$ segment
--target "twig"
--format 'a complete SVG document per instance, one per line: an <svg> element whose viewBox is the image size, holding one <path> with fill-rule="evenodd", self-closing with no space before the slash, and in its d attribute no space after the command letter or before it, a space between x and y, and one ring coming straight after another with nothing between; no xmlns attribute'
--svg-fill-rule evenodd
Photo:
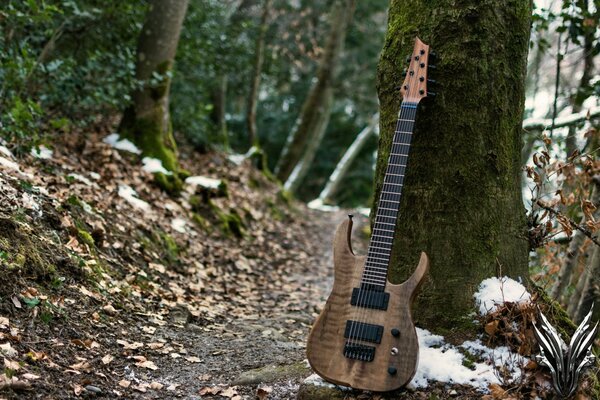
<svg viewBox="0 0 600 400"><path fill-rule="evenodd" d="M600 242L598 241L597 237L593 235L588 228L578 223L572 219L565 216L561 213L553 208L545 204L541 200L537 200L535 204L555 216L559 215L567 219L571 225L580 231L597 245L600 246Z"/></svg>

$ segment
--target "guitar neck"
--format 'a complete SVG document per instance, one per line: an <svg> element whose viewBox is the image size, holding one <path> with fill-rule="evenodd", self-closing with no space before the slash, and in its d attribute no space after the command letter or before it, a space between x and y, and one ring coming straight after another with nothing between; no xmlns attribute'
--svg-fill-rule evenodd
<svg viewBox="0 0 600 400"><path fill-rule="evenodd" d="M386 169L375 218L366 261L362 277L362 285L375 290L384 290L386 282L394 235L404 180L405 172L407 164L417 108L417 104L413 103L403 102L401 106Z"/></svg>

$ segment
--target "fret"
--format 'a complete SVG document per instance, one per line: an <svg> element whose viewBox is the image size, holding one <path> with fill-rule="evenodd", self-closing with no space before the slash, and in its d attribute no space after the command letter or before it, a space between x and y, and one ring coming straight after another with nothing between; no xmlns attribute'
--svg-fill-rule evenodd
<svg viewBox="0 0 600 400"><path fill-rule="evenodd" d="M376 221L375 224L383 224L393 226L397 225L394 223L389 223L380 221Z"/></svg>
<svg viewBox="0 0 600 400"><path fill-rule="evenodd" d="M389 185L393 185L402 187L403 185L402 183L386 182L383 184Z"/></svg>
<svg viewBox="0 0 600 400"><path fill-rule="evenodd" d="M380 271L382 272L376 271L365 271L365 275L364 273L363 276L367 276L367 275L373 278L379 278L384 277L388 274L386 272Z"/></svg>
<svg viewBox="0 0 600 400"><path fill-rule="evenodd" d="M378 271L387 272L387 268L378 267L372 266L367 266L369 267L365 268L365 271Z"/></svg>
<svg viewBox="0 0 600 400"><path fill-rule="evenodd" d="M389 262L389 257L378 257L372 254L368 254L367 258L367 262L371 259L379 260L383 260L384 261Z"/></svg>
<svg viewBox="0 0 600 400"><path fill-rule="evenodd" d="M383 231L388 232L394 233L394 230L391 230L382 228L375 226L374 229L375 230Z"/></svg>
<svg viewBox="0 0 600 400"><path fill-rule="evenodd" d="M388 256L389 258L390 253L389 248L380 247L374 246L370 246L369 250L367 251L370 253L382 254ZM386 253L378 252L371 249L384 250L389 251Z"/></svg>
<svg viewBox="0 0 600 400"><path fill-rule="evenodd" d="M396 163L388 163L388 167L389 165L396 166L400 166L405 167L405 165Z"/></svg>
<svg viewBox="0 0 600 400"><path fill-rule="evenodd" d="M405 176L401 174L390 173L386 173L386 178L387 176L387 175L398 176ZM403 167L406 167L406 165L400 164L393 164L395 165ZM389 163L388 165L390 165Z"/></svg>
<svg viewBox="0 0 600 400"><path fill-rule="evenodd" d="M384 242L375 240L371 240L371 242L374 242L379 244L383 244L390 245L391 247L392 243L390 242Z"/></svg>
<svg viewBox="0 0 600 400"><path fill-rule="evenodd" d="M382 263L374 261L370 261L368 260L366 261L366 265L368 265L367 263L369 263L369 262L374 264L381 265L387 267L388 267L388 264L386 263Z"/></svg>
<svg viewBox="0 0 600 400"><path fill-rule="evenodd" d="M388 210L397 211L397 209L382 207L378 207L378 211L379 209Z"/></svg>

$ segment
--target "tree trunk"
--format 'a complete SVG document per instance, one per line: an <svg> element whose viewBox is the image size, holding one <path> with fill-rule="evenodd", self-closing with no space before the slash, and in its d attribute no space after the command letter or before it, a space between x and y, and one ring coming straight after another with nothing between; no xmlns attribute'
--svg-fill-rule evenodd
<svg viewBox="0 0 600 400"><path fill-rule="evenodd" d="M331 90L335 76L347 29L353 13L356 0L336 0L333 4L330 14L331 28L320 64L317 73L316 80L310 90L304 103L299 117L285 144L275 169L275 173L278 179L283 182L287 181L296 165L300 160L306 148L306 144L322 136L321 129L326 129L331 109L331 103L328 99L328 94Z"/></svg>
<svg viewBox="0 0 600 400"><path fill-rule="evenodd" d="M259 143L257 134L256 115L259 92L262 68L264 60L264 56L265 38L268 27L267 21L269 12L270 12L271 0L264 0L263 9L260 23L258 36L256 42L255 50L254 71L250 92L248 97L247 114L246 119L248 132L249 146L258 146Z"/></svg>
<svg viewBox="0 0 600 400"><path fill-rule="evenodd" d="M352 163L371 135L377 128L379 121L379 113L376 113L371 119L366 127L358 134L356 138L344 154L338 163L335 169L330 176L324 188L318 198L322 204L326 204L331 201L338 188L340 183L347 172Z"/></svg>
<svg viewBox="0 0 600 400"><path fill-rule="evenodd" d="M584 36L584 44L583 48L584 56L583 70L579 85L572 101L572 113L575 114L581 112L583 103L588 96L589 91L587 90L593 75L594 65L594 49L593 49L595 38L595 29L589 29ZM574 151L578 149L577 144L577 126L570 126L566 141L566 154L568 158ZM587 0L583 2L584 11L588 12L588 2Z"/></svg>
<svg viewBox="0 0 600 400"><path fill-rule="evenodd" d="M430 280L415 305L415 315L421 324L429 328L459 329L470 325L469 312L473 311L473 295L482 279L501 274L522 279L528 278L528 248L524 207L521 198L521 128L524 100L524 84L532 8L531 2L526 0L465 0L433 3L425 0L392 0L390 4L388 30L378 69L378 89L381 108L380 139L376 173L376 199L380 191L400 103L398 88L401 83L405 57L410 55L416 34L439 55L439 62L432 78L441 83L437 98L418 111L396 234L390 278L392 282L400 282L408 277L416 265L421 251L426 251L431 259Z"/></svg>
<svg viewBox="0 0 600 400"><path fill-rule="evenodd" d="M176 145L173 137L169 109L170 72L172 68L182 26L189 0L151 0L144 25L140 34L137 48L136 79L144 82L143 88L132 93L133 104L125 110L119 129L123 135L132 139L142 150L144 155L160 159L166 169L174 172L178 171L178 166ZM156 79L154 74L158 74L162 78Z"/></svg>
<svg viewBox="0 0 600 400"><path fill-rule="evenodd" d="M228 78L227 74L223 73L216 78L216 80L213 84L210 95L213 106L210 116L214 126L214 141L222 145L226 150L229 146L229 142L226 119L225 120L226 108L227 86Z"/></svg>

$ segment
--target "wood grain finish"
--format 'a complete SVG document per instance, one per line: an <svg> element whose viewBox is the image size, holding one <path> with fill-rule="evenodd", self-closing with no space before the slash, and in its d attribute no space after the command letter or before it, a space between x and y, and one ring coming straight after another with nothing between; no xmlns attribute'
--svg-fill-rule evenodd
<svg viewBox="0 0 600 400"><path fill-rule="evenodd" d="M418 342L410 307L429 268L429 260L426 254L422 252L418 266L412 276L402 284L396 285L387 282L385 290L390 294L389 305L386 311L360 308L349 305L353 288L360 287L361 275L366 257L354 255L350 246L351 220L346 220L338 226L334 240L334 283L332 291L323 310L317 319L308 338L307 357L314 371L328 381L358 389L377 391L388 391L396 389L408 383L415 374L418 361ZM344 333L347 320L355 320L358 312L363 322L384 326L383 336L380 344L364 343L376 347L374 361L368 362L351 359L344 356L343 351L346 341ZM393 328L400 329L400 335L397 339L390 333ZM388 373L388 367L395 367L398 372L393 375ZM398 349L398 355L390 354L394 347Z"/></svg>

